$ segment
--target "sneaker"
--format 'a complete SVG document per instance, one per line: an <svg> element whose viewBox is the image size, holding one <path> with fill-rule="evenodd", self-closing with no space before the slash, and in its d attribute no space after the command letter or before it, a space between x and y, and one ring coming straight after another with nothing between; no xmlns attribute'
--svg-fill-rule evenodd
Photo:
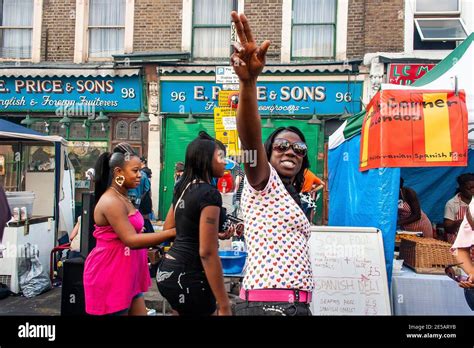
<svg viewBox="0 0 474 348"><path fill-rule="evenodd" d="M156 311L157 310L153 309L146 308L147 312L147 316L156 316Z"/></svg>

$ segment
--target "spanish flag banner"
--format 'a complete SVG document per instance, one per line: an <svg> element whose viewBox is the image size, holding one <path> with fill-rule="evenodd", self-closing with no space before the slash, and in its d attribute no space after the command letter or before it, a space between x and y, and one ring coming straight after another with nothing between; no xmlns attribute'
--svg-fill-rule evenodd
<svg viewBox="0 0 474 348"><path fill-rule="evenodd" d="M367 112L362 126L360 158L360 170L364 171L369 169L385 167L417 167L440 166L467 166L468 138L468 119L464 91L460 91L456 96L455 91L445 90L421 90L416 89L404 90L380 90L372 99L367 108Z"/></svg>

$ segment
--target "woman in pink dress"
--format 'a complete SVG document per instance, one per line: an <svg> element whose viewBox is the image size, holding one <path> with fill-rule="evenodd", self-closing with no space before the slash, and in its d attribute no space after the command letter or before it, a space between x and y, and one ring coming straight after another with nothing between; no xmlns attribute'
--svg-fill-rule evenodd
<svg viewBox="0 0 474 348"><path fill-rule="evenodd" d="M142 233L144 221L141 215L128 198L127 191L139 185L141 177L141 161L129 144L121 143L115 147L112 153L105 152L97 160L95 171L95 195L97 203L94 212L95 227L94 236L97 241L96 246L86 258L84 273L84 284L86 308L86 313L94 315L146 315L146 310L143 293L147 291L151 283L149 272L146 247L157 245L166 240L175 236L175 230L173 229L157 233Z"/></svg>

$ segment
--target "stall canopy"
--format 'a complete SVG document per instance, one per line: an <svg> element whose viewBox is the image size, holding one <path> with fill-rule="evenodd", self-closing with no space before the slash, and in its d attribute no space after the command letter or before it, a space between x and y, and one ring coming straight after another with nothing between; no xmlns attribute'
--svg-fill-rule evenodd
<svg viewBox="0 0 474 348"><path fill-rule="evenodd" d="M387 273L390 282L391 276L397 221L398 197L400 177L402 175L405 181L405 186L411 187L417 192L422 208L433 222L441 222L445 203L454 195L456 187L456 177L461 173L474 171L473 152L469 150L468 167L408 168L383 168L371 169L364 172L359 171L360 157L361 129L365 110L348 119L330 138L328 160L330 201L329 226L349 226L376 227L382 230ZM408 88L465 90L468 115L469 141L471 147L474 142L474 133L470 130L474 128L474 70L472 66L474 59L474 34L471 34L464 42L434 68ZM389 85L390 88L403 89L407 86Z"/></svg>
<svg viewBox="0 0 474 348"><path fill-rule="evenodd" d="M66 146L67 142L62 137L56 136L47 136L41 133L5 120L0 119L0 138L5 138L21 140L31 140L51 142L56 143L60 143Z"/></svg>

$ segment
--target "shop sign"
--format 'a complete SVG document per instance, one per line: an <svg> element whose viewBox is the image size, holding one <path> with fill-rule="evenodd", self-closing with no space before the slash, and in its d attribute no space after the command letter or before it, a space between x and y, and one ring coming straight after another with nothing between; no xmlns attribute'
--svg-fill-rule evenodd
<svg viewBox="0 0 474 348"><path fill-rule="evenodd" d="M360 99L362 95L362 82L354 81L350 82L334 81L317 81L313 82L303 81L293 81L291 82L260 82L257 87L259 110L260 114L265 115L271 114L278 115L297 115L326 114L331 115L344 113L345 107L349 113L355 113L360 111ZM183 81L161 81L161 112L166 113L186 114L190 112L195 113L212 114L214 109L218 104L219 91L223 89L222 85L207 81L203 82Z"/></svg>
<svg viewBox="0 0 474 348"><path fill-rule="evenodd" d="M388 79L388 83L392 84L405 85L410 85L418 79L420 78L433 68L436 64L390 64L389 69Z"/></svg>
<svg viewBox="0 0 474 348"><path fill-rule="evenodd" d="M60 114L70 109L69 115L74 114L71 110L79 112L86 110L109 112L140 112L142 104L142 84L139 75L131 77L66 77L22 78L0 78L0 112L54 112Z"/></svg>
<svg viewBox="0 0 474 348"><path fill-rule="evenodd" d="M239 83L239 79L237 75L236 75L232 66L219 66L217 67L216 68L216 83L221 84L234 84L238 85Z"/></svg>
<svg viewBox="0 0 474 348"><path fill-rule="evenodd" d="M219 140L226 146L228 155L231 156L239 156L239 140L237 131L236 120L236 109L225 107L215 107L214 110L214 125L216 137Z"/></svg>
<svg viewBox="0 0 474 348"><path fill-rule="evenodd" d="M465 102L465 93L461 90L457 96L454 91L414 90L383 90L377 93L368 105L366 115L362 125L360 159L360 170L387 167L423 167L446 166L466 166L468 145L467 133L467 110Z"/></svg>

